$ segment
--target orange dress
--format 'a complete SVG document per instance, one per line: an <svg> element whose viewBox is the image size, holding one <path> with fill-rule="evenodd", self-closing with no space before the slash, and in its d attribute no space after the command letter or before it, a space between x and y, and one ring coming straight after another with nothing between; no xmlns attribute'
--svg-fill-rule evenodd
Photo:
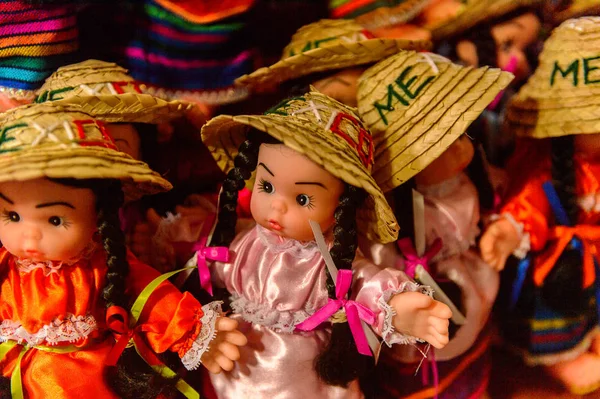
<svg viewBox="0 0 600 399"><path fill-rule="evenodd" d="M104 362L115 341L105 324L106 306L101 294L106 281L105 252L99 247L88 256L72 264L41 263L35 264L20 262L4 248L0 249L0 341L15 341L21 344L12 348L0 362L3 376L10 378L24 345L34 346L25 352L20 362L24 398L117 398L103 378ZM200 365L200 358L212 337L217 312L208 307L203 310L201 304L188 293L180 293L170 282L163 282L151 295L138 321L145 341L154 352L161 353L170 350L178 353L186 367L192 369ZM129 252L128 259L130 266L126 292L133 299L160 273L140 262ZM48 348L64 348L75 345L77 350L67 353L51 352Z"/></svg>
<svg viewBox="0 0 600 399"><path fill-rule="evenodd" d="M589 347L591 338L599 332L598 323L598 311L594 298L598 284L594 257L596 257L600 242L600 164L588 162L575 155L574 165L576 176L576 195L579 208L579 215L577 224L571 227L558 225L542 185L551 180L550 165L548 159L535 170L529 163L520 169L530 172L513 181L513 185L502 211L505 216L512 217L522 230L523 241L519 252L523 255L529 251L530 267L514 311L509 312L503 326L509 342L519 349L529 364L552 364L574 357L583 352ZM574 237L580 240L582 247L582 258L583 280L582 293L590 298L590 307L576 316L566 314L548 306L542 296L540 289L562 253L569 245Z"/></svg>

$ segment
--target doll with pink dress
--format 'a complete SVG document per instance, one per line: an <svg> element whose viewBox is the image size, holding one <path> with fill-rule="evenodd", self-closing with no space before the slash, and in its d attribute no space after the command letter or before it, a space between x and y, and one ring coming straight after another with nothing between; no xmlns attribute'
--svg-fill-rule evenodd
<svg viewBox="0 0 600 399"><path fill-rule="evenodd" d="M369 324L387 344L407 344L422 339L441 349L447 342L449 308L428 296L429 289L413 282L402 272L391 268L381 269L357 254L357 239L359 231L376 240L387 242L397 239L398 226L383 194L370 175L373 159L372 137L352 109L320 93L313 91L284 101L262 115L250 116L219 116L208 122L202 131L203 139L222 168L228 172L220 197L218 221L212 235L211 246L228 246L230 253L229 261L212 263L211 272L214 282L225 287L231 296L232 317L240 322L240 329L248 338L249 343L242 352L238 365L230 372L210 377L219 397L262 398L272 396L282 397L362 398L358 377L373 364L365 329ZM251 211L256 224L236 234L236 209L237 195L254 169L257 173L251 200ZM313 228L324 233L322 242Z"/></svg>

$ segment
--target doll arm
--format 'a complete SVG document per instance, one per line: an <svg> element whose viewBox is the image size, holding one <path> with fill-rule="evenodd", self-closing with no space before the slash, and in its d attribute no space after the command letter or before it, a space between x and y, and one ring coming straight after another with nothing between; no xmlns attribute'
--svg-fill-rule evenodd
<svg viewBox="0 0 600 399"><path fill-rule="evenodd" d="M237 323L221 315L220 302L212 302L203 306L189 293L182 293L168 281L164 281L151 294L138 321L138 329L141 333L152 350L157 353L162 353L168 350L178 353L184 366L189 370L196 369L203 361L208 361L207 368L213 372L215 363L224 369L231 369L233 360L237 360L239 356L236 346L245 344L245 338L237 329ZM128 259L130 266L130 271L127 282L128 294L135 298L152 280L159 276L159 272L140 262L130 253ZM214 348L210 348L213 342L218 343Z"/></svg>
<svg viewBox="0 0 600 399"><path fill-rule="evenodd" d="M506 203L503 207L500 216L496 216L486 229L480 242L481 253L483 260L497 270L502 270L507 257L511 254L521 258L525 257L529 250L539 251L545 246L548 234L548 228L549 206L542 187L543 182L548 178L543 175L526 182Z"/></svg>
<svg viewBox="0 0 600 399"><path fill-rule="evenodd" d="M432 293L430 287L420 285L411 280L404 272L391 268L382 269L364 259L359 259L354 263L355 277L355 283L353 289L357 294L355 300L375 312L376 320L373 326L376 333L380 335L388 346L395 344L411 344L423 339L430 339L430 334L423 333L422 329L414 328L415 323L423 324L423 319L431 315L437 318L439 303L444 309L445 305L431 299ZM431 307L433 304L433 314L429 311L417 312L416 306ZM448 308L449 315L442 311L442 317L445 321L447 334L447 320L452 315ZM415 310L412 314L405 310ZM409 320L412 316L414 320Z"/></svg>

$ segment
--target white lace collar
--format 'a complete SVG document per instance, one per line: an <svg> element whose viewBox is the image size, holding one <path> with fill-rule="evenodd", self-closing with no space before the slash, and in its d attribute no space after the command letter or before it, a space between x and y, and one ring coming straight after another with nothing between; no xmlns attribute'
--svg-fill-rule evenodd
<svg viewBox="0 0 600 399"><path fill-rule="evenodd" d="M16 258L15 261L17 267L20 272L28 273L36 269L43 269L45 277L57 272L64 266L71 266L82 260L87 260L91 258L91 256L98 246L93 240L89 245L85 247L79 255L64 261L49 261L51 260L37 262L27 258Z"/></svg>
<svg viewBox="0 0 600 399"><path fill-rule="evenodd" d="M257 224L256 227L258 231L258 236L267 248L274 253L281 253L285 252L290 253L299 258L306 258L314 256L317 253L319 253L319 249L315 241L302 242L297 240L282 237Z"/></svg>

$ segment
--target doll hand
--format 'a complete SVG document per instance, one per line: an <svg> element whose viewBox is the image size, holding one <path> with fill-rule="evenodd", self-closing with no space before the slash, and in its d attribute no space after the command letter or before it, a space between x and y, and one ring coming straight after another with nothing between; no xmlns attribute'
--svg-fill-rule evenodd
<svg viewBox="0 0 600 399"><path fill-rule="evenodd" d="M503 218L501 218L488 226L479 243L482 260L491 266L494 270L499 271L503 270L508 256L518 248L520 240L519 234L511 222Z"/></svg>
<svg viewBox="0 0 600 399"><path fill-rule="evenodd" d="M400 333L413 336L426 341L436 348L441 349L449 342L449 320L452 316L452 312L448 306L435 300L427 295L417 292L404 292L395 295L390 299L389 303L396 313L392 321L395 328Z"/></svg>
<svg viewBox="0 0 600 399"><path fill-rule="evenodd" d="M201 359L202 363L210 373L218 374L223 370L228 371L232 370L234 366L234 362L240 358L239 346L244 346L247 342L246 337L237 329L238 322L227 317L220 317L216 322L217 337L211 342L209 350L204 353Z"/></svg>

